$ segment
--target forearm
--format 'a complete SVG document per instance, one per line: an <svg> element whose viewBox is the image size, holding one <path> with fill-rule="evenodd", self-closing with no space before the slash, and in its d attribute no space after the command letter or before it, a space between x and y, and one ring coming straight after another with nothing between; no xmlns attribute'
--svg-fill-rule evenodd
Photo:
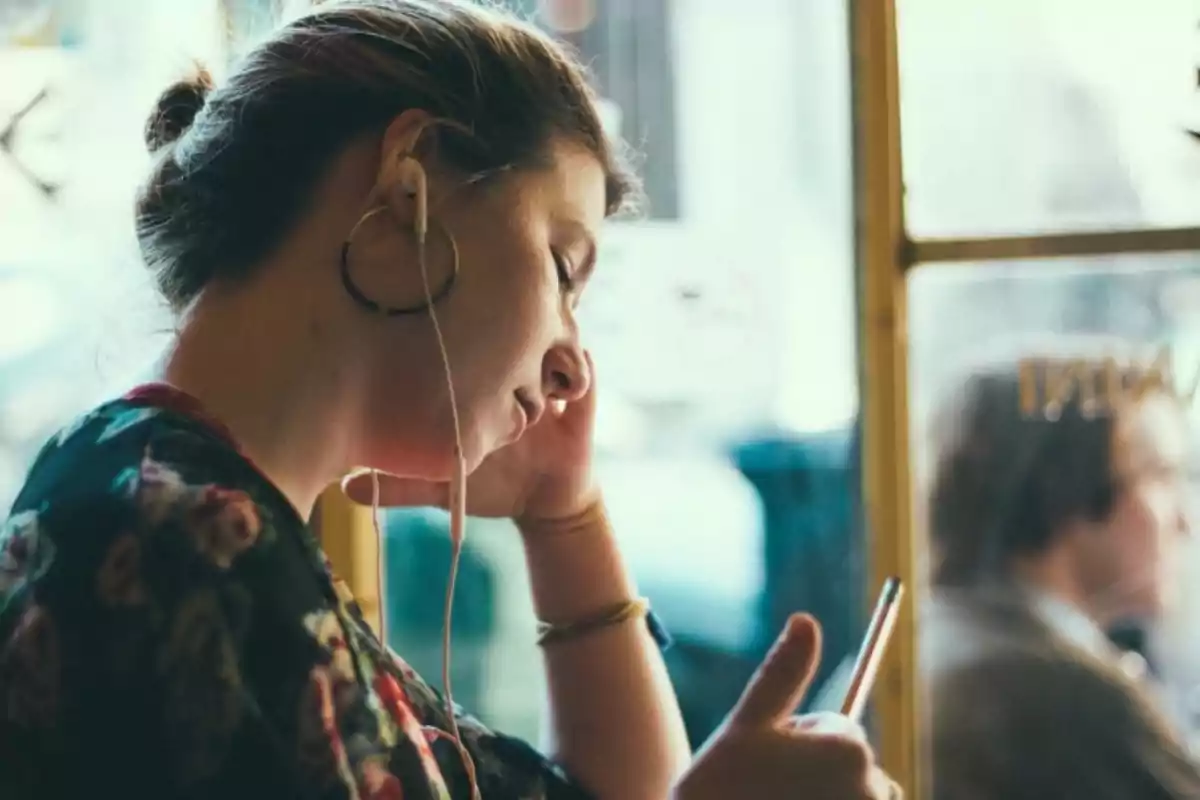
<svg viewBox="0 0 1200 800"><path fill-rule="evenodd" d="M544 651L550 697L552 748L559 760L603 800L663 800L691 757L676 698L659 650L642 619L633 619L583 636L546 644ZM636 588L625 567L612 533L602 515L583 515L576 524L551 530L523 528L535 610L540 620L552 623L573 622L636 596Z"/></svg>

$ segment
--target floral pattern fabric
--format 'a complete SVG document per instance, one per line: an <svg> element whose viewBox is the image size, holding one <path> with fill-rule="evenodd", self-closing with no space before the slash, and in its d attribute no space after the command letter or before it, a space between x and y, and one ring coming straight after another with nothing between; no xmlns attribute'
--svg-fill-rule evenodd
<svg viewBox="0 0 1200 800"><path fill-rule="evenodd" d="M0 532L0 796L8 800L52 800L90 796L132 798L305 798L371 800L467 800L471 792L442 697L376 638L333 575L313 536L288 502L217 429L179 410L129 399L108 403L82 418L45 445ZM588 794L528 744L491 731L456 708L455 716L484 800L583 800Z"/></svg>

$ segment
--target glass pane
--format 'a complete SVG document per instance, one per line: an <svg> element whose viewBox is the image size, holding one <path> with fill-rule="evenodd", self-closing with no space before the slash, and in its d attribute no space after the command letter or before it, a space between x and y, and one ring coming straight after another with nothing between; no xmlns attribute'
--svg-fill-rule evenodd
<svg viewBox="0 0 1200 800"><path fill-rule="evenodd" d="M1192 533L1197 489L1194 454L1200 405L1194 401L1200 362L1200 254L1093 258L1067 264L1031 262L933 266L918 269L910 276L912 461L917 529L928 585L919 610L919 652L929 706L926 720L934 797L1089 797L1101 785L1114 797L1191 796L1200 789L1200 637L1200 550Z"/></svg>
<svg viewBox="0 0 1200 800"><path fill-rule="evenodd" d="M1195 62L1198 9L1192 0L1088 2L1084 0L898 0L903 151L909 229L917 237L996 235L1093 228L1192 225L1200 223L1200 146L1185 131L1200 124Z"/></svg>
<svg viewBox="0 0 1200 800"><path fill-rule="evenodd" d="M126 385L155 358L171 325L154 294L134 241L130 202L148 163L141 130L155 96L190 65L185 54L212 62L221 45L215 4L202 0L165 4L149 0L92 4L62 0L32 0L6 5L0 19L0 133L8 153L0 156L0 383L0 508L7 509L37 448L65 420Z"/></svg>
<svg viewBox="0 0 1200 800"><path fill-rule="evenodd" d="M593 4L523 2L547 28L576 42L598 67L600 88L626 136L644 153L650 189L651 218L611 225L601 246L600 265L580 309L583 334L599 373L598 470L618 535L639 583L678 641L668 656L692 739L697 745L722 719L788 612L806 607L826 623L826 661L818 680L828 693L816 702L836 706L839 662L852 653L862 632L862 558L858 523L857 402L846 11L841 4L756 0L731 8L704 0L601 3L568 26L555 11L586 9ZM540 734L543 685L521 549L508 523L471 521L467 539L470 576L460 580L454 686L459 700L496 726L535 738ZM388 557L394 644L421 672L438 675L440 620L429 614L429 597L438 597L449 556L441 517L399 513L390 520Z"/></svg>

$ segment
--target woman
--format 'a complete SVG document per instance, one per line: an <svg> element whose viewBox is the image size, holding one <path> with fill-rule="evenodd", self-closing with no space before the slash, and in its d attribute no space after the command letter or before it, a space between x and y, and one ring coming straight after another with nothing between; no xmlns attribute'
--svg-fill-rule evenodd
<svg viewBox="0 0 1200 800"><path fill-rule="evenodd" d="M468 798L473 776L484 798L650 798L897 797L853 731L790 718L818 657L819 633L811 619L795 618L726 725L693 765L655 638L614 544L589 467L595 384L573 317L593 267L601 222L635 197L635 183L605 139L584 74L551 40L519 22L468 3L367 0L324 4L262 42L219 89L204 79L167 90L146 130L156 163L135 211L140 246L180 324L161 379L93 411L48 443L33 467L4 533L0 681L8 712L0 728L0 796L72 799L93 790L118 797ZM361 464L398 476L379 487L384 504L443 503L461 439L473 514L515 518L527 556L538 617L556 634L545 638L556 761L459 715L449 720L436 693L382 647L335 583L305 523L321 490ZM366 501L373 487L361 478L347 484L351 496ZM448 739L457 720L466 754Z"/></svg>

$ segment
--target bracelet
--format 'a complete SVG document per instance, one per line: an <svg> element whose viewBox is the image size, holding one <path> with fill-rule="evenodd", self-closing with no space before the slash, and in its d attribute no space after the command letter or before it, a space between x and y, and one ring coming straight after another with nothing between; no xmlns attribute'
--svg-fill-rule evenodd
<svg viewBox="0 0 1200 800"><path fill-rule="evenodd" d="M571 622L558 624L543 622L538 622L538 645L543 646L556 642L582 637L602 629L614 626L632 619L644 619L650 614L649 603L644 597L614 605L592 616Z"/></svg>

